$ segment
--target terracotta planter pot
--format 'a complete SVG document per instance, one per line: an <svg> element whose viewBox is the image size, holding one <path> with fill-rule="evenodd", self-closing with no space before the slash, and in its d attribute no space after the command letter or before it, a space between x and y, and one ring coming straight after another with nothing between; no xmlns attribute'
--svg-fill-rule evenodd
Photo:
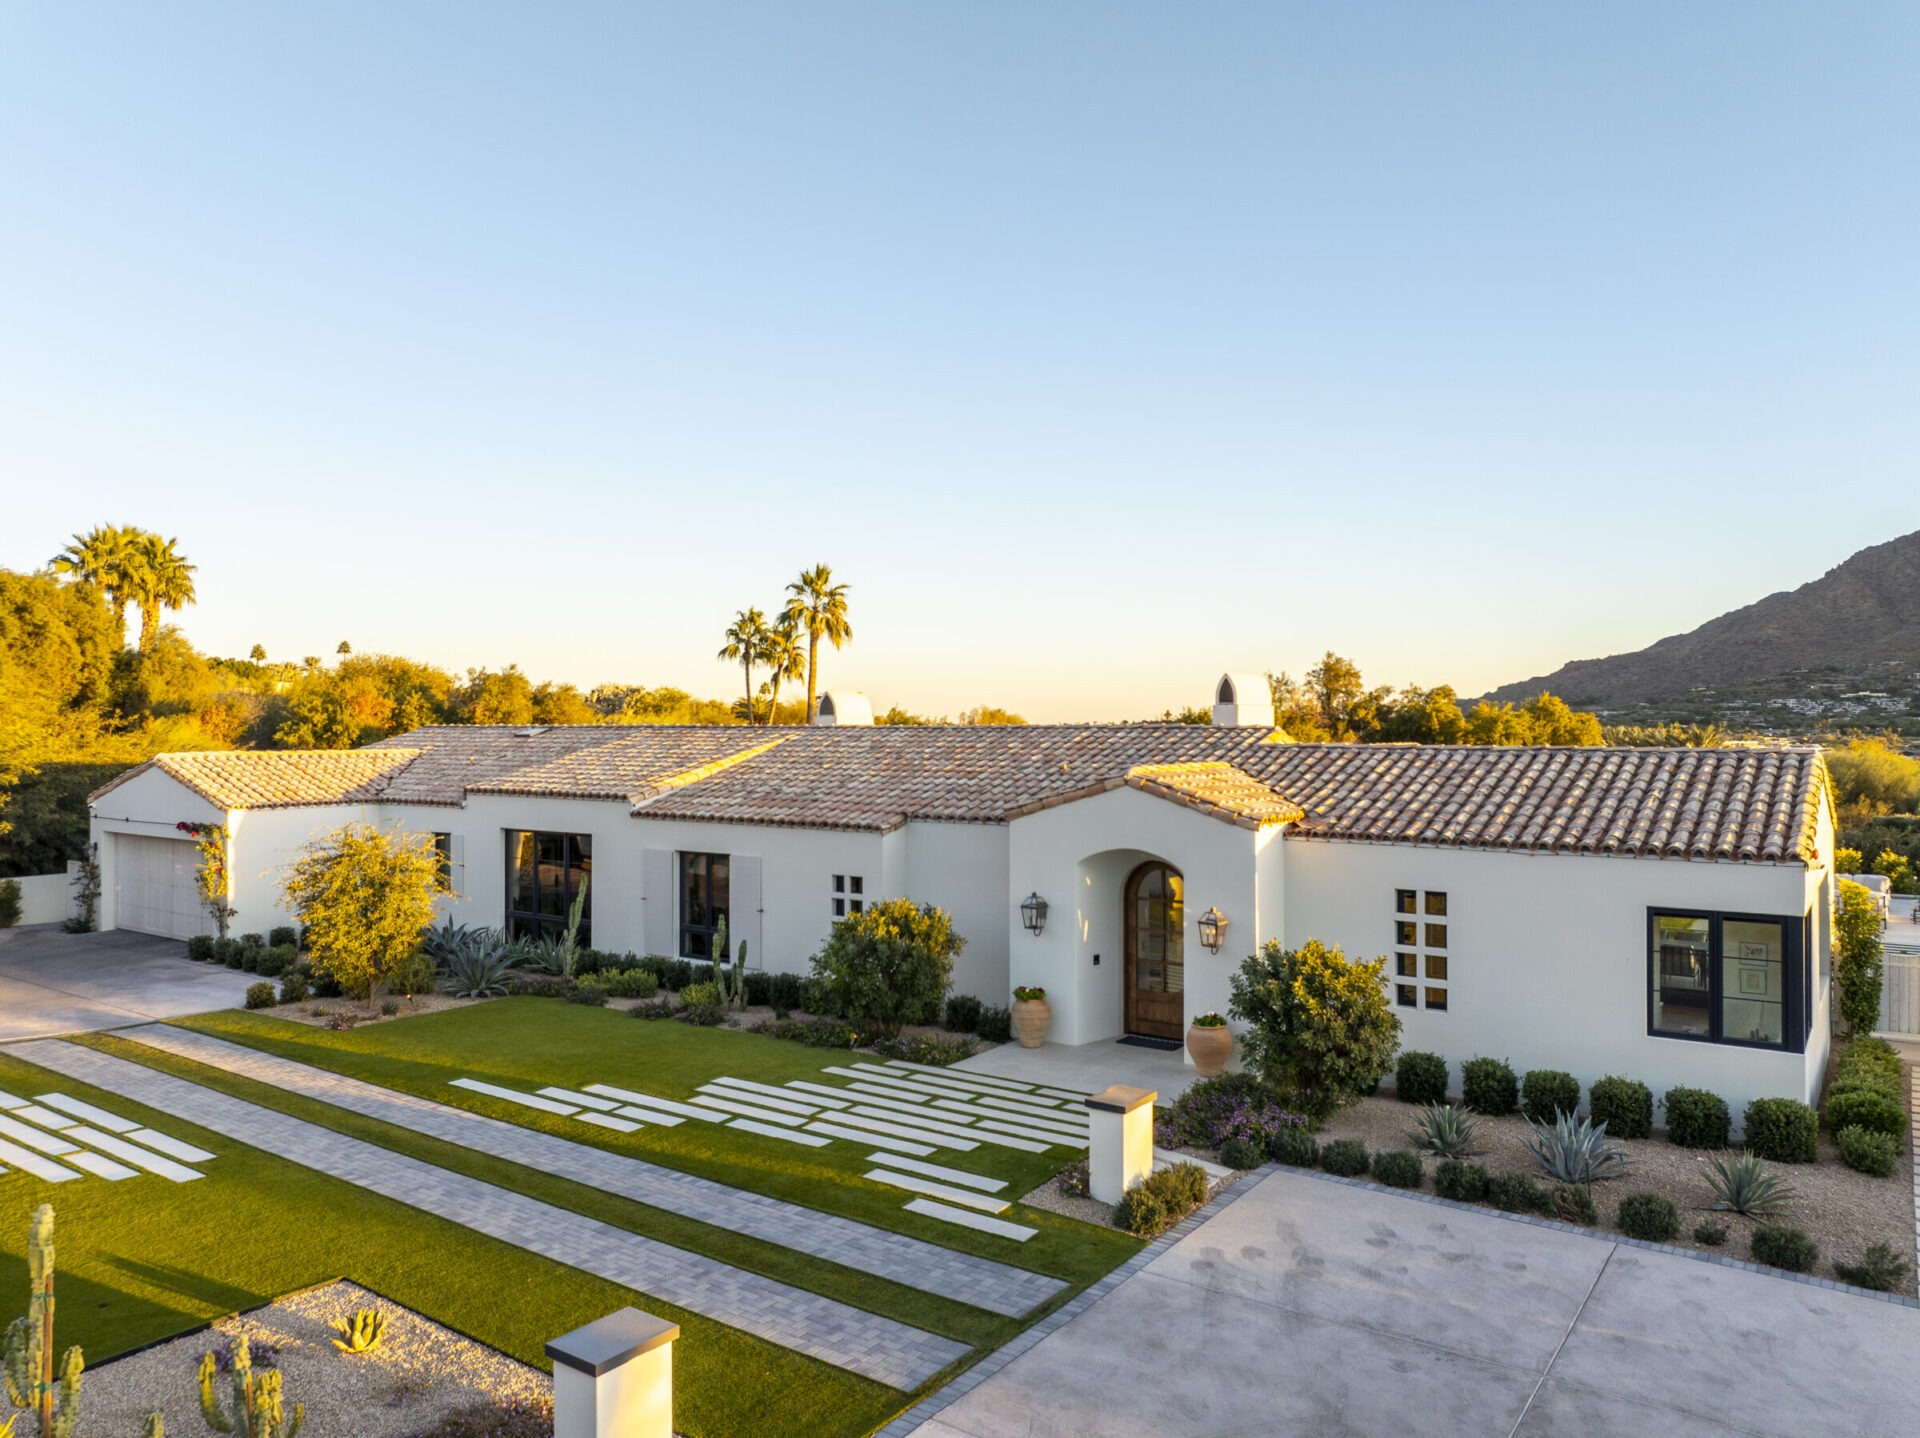
<svg viewBox="0 0 1920 1438"><path fill-rule="evenodd" d="M1212 1078L1223 1072L1231 1056L1233 1043L1232 1031L1224 1026L1203 1027L1190 1026L1185 1039L1187 1051L1201 1078Z"/></svg>
<svg viewBox="0 0 1920 1438"><path fill-rule="evenodd" d="M1039 1048L1044 1042L1051 1025L1051 1008L1045 999L1013 1002L1011 1024L1018 1042L1022 1048Z"/></svg>

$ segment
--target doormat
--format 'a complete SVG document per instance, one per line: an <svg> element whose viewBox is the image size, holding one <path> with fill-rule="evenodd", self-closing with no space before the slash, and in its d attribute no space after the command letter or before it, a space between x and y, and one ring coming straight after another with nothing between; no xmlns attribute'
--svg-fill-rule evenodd
<svg viewBox="0 0 1920 1438"><path fill-rule="evenodd" d="M1125 1035L1118 1040L1119 1044L1133 1046L1162 1051L1178 1051L1185 1047L1182 1040L1136 1035Z"/></svg>

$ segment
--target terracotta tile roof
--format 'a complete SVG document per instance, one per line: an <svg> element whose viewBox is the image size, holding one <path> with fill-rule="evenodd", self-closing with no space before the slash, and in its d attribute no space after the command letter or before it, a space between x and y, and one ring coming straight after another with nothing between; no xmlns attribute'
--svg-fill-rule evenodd
<svg viewBox="0 0 1920 1438"><path fill-rule="evenodd" d="M1198 811L1252 829L1304 819L1305 811L1244 771L1227 763L1189 763L1135 766L1126 776L1127 785L1153 795L1187 805Z"/></svg>
<svg viewBox="0 0 1920 1438"><path fill-rule="evenodd" d="M417 757L417 749L391 748L332 751L230 751L167 753L127 771L90 796L90 803L143 772L157 768L221 809L260 809L374 801L382 798L387 785Z"/></svg>
<svg viewBox="0 0 1920 1438"><path fill-rule="evenodd" d="M463 804L467 791L505 776L550 763L580 751L618 742L635 732L631 727L596 725L535 727L446 725L424 727L369 746L373 749L406 748L419 751L419 757L382 797L388 803Z"/></svg>
<svg viewBox="0 0 1920 1438"><path fill-rule="evenodd" d="M615 730L611 742L577 746L549 762L539 762L467 785L468 792L529 794L626 800L633 803L710 777L785 742L787 734L742 726L623 726Z"/></svg>

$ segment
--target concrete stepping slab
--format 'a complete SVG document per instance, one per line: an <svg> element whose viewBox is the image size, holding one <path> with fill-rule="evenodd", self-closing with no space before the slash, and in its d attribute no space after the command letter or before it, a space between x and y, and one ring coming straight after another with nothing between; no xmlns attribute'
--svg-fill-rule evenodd
<svg viewBox="0 0 1920 1438"><path fill-rule="evenodd" d="M808 1131L872 1146L881 1146L899 1153L917 1156L927 1156L937 1152L936 1148L902 1139L892 1138L856 1128L847 1128L823 1119L806 1125Z"/></svg>
<svg viewBox="0 0 1920 1438"><path fill-rule="evenodd" d="M4 1116L0 1114L0 1136L10 1138L35 1150L49 1155L58 1156L75 1151L77 1145L62 1138Z"/></svg>
<svg viewBox="0 0 1920 1438"><path fill-rule="evenodd" d="M994 1097L984 1097L976 1101L982 1106L1017 1115L1045 1118L1055 1122L1084 1127L1089 1123L1089 1112L1083 1108L1077 1111L1059 1107L1040 1107L1037 1101L1005 1100Z"/></svg>
<svg viewBox="0 0 1920 1438"><path fill-rule="evenodd" d="M907 1091L891 1085L863 1082L850 1082L844 1091L853 1097L853 1101L884 1102L897 1106L908 1106L917 1111L923 1111L941 1095Z"/></svg>
<svg viewBox="0 0 1920 1438"><path fill-rule="evenodd" d="M923 1102L933 1095L902 1082L889 1082L878 1079L873 1075L838 1067L830 1067L821 1071L852 1081L846 1087L851 1088L858 1084L866 1085L860 1092L883 1092L900 1099Z"/></svg>
<svg viewBox="0 0 1920 1438"><path fill-rule="evenodd" d="M579 1113L579 1107L534 1095L525 1094L505 1087L463 1077L450 1081L450 1085L502 1099L523 1106L564 1116L573 1116Z"/></svg>
<svg viewBox="0 0 1920 1438"><path fill-rule="evenodd" d="M851 1101L846 1087L835 1087L817 1083L796 1080L788 1083L785 1087L805 1091L803 1097L811 1098L819 1097L820 1101L838 1109L850 1107Z"/></svg>
<svg viewBox="0 0 1920 1438"><path fill-rule="evenodd" d="M696 1104L704 1105L753 1120L797 1127L806 1121L804 1117L783 1114L767 1109L723 1099L700 1096L692 1100Z"/></svg>
<svg viewBox="0 0 1920 1438"><path fill-rule="evenodd" d="M202 1163L214 1160L217 1155L148 1128L136 1128L124 1136L129 1139L184 1163Z"/></svg>
<svg viewBox="0 0 1920 1438"><path fill-rule="evenodd" d="M749 1090L742 1090L717 1082L701 1085L699 1092L710 1098L719 1098L752 1103L767 1109L807 1116L811 1116L821 1112L823 1106L804 1102L792 1097L772 1097Z"/></svg>
<svg viewBox="0 0 1920 1438"><path fill-rule="evenodd" d="M1024 1243L1036 1234L1039 1230L961 1208L956 1208L931 1199L914 1199L903 1206L906 1210L957 1225Z"/></svg>
<svg viewBox="0 0 1920 1438"><path fill-rule="evenodd" d="M931 1117L912 1119L883 1110L875 1110L878 1114L907 1126L920 1128L941 1134L963 1138L971 1141L1036 1153L1044 1152L1048 1144L1028 1141L1024 1138L966 1128Z"/></svg>
<svg viewBox="0 0 1920 1438"><path fill-rule="evenodd" d="M584 1085L586 1092L619 1100L638 1107L660 1110L687 1118L693 1118L714 1123L726 1123L725 1118L708 1110L691 1106L682 1102L661 1098L636 1091L603 1084Z"/></svg>
<svg viewBox="0 0 1920 1438"><path fill-rule="evenodd" d="M938 1182L932 1179L886 1169L875 1168L863 1174L866 1179L930 1196L990 1214L1002 1213L1010 1206L1007 1200L991 1197Z"/></svg>
<svg viewBox="0 0 1920 1438"><path fill-rule="evenodd" d="M813 1106L815 1110L831 1107L846 1107L845 1101L818 1095L793 1092L793 1086L781 1087L723 1076L714 1080L714 1084L737 1089L746 1092L762 1094L770 1098L779 1098L791 1101L803 1101Z"/></svg>
<svg viewBox="0 0 1920 1438"><path fill-rule="evenodd" d="M201 1173L118 1138L85 1126L80 1126L68 1131L66 1136L76 1139L103 1153L175 1182L190 1182L204 1177ZM69 1163L78 1161L69 1157Z"/></svg>
<svg viewBox="0 0 1920 1438"><path fill-rule="evenodd" d="M1232 1176L1237 1170L1194 1155L1171 1152L1157 1147L1152 1150L1155 1170L1180 1162L1196 1163L1211 1179L1217 1180Z"/></svg>
<svg viewBox="0 0 1920 1438"><path fill-rule="evenodd" d="M1090 1094L1049 1088L1041 1088L1034 1091L1039 1095L1056 1099L1068 1104L1083 1105Z"/></svg>
<svg viewBox="0 0 1920 1438"><path fill-rule="evenodd" d="M993 1121L983 1121L979 1128L997 1133L1038 1142L1045 1146L1055 1146L1083 1149L1089 1148L1089 1138L1058 1132L1049 1132L1016 1124Z"/></svg>
<svg viewBox="0 0 1920 1438"><path fill-rule="evenodd" d="M977 1142L937 1134L859 1112L835 1115L835 1123L888 1135L939 1148L949 1148L959 1151L970 1151L980 1146Z"/></svg>
<svg viewBox="0 0 1920 1438"><path fill-rule="evenodd" d="M0 1109L15 1109L25 1106L28 1100L4 1091L0 1091Z"/></svg>
<svg viewBox="0 0 1920 1438"><path fill-rule="evenodd" d="M940 1118L940 1116L929 1103L888 1097L878 1093L868 1094L855 1094L855 1107L884 1108L908 1116Z"/></svg>
<svg viewBox="0 0 1920 1438"><path fill-rule="evenodd" d="M130 1133L140 1125L58 1092L36 1095L37 1103L71 1115L96 1127L118 1134Z"/></svg>
<svg viewBox="0 0 1920 1438"><path fill-rule="evenodd" d="M1046 1119L1037 1114L1013 1113L1002 1110L981 1109L950 1100L938 1100L929 1106L934 1109L979 1121L991 1120L1020 1122L1043 1132L1060 1132L1079 1137L1087 1137L1087 1127Z"/></svg>
<svg viewBox="0 0 1920 1438"><path fill-rule="evenodd" d="M111 1181L118 1181L139 1177L138 1171L99 1154L81 1151L71 1155L67 1161L76 1167Z"/></svg>
<svg viewBox="0 0 1920 1438"><path fill-rule="evenodd" d="M1036 1091L1035 1086L1024 1082L953 1068L918 1064L902 1060L890 1060L885 1067L941 1078L948 1082L998 1092L1028 1093Z"/></svg>
<svg viewBox="0 0 1920 1438"><path fill-rule="evenodd" d="M79 1178L80 1174L64 1166L5 1140L0 1138L0 1157L5 1163L49 1182L62 1182Z"/></svg>
<svg viewBox="0 0 1920 1438"><path fill-rule="evenodd" d="M729 1124L729 1132L742 1130L811 1147L825 1147L830 1142L828 1138L762 1124L751 1119L739 1118Z"/></svg>
<svg viewBox="0 0 1920 1438"><path fill-rule="evenodd" d="M619 1116L644 1124L668 1127L678 1126L686 1121L682 1116L663 1113L627 1104L616 1111Z"/></svg>
<svg viewBox="0 0 1920 1438"><path fill-rule="evenodd" d="M583 1094L559 1087L547 1086L536 1091L543 1097L605 1113L616 1112L621 1105L619 1101L588 1094Z"/></svg>
<svg viewBox="0 0 1920 1438"><path fill-rule="evenodd" d="M978 1090L923 1075L904 1077L867 1066L858 1076L862 1081L882 1083L931 1098L937 1097L968 1098L974 1097Z"/></svg>
<svg viewBox="0 0 1920 1438"><path fill-rule="evenodd" d="M577 1114L578 1121L617 1132L626 1133L639 1131L644 1125L633 1120L592 1112Z"/></svg>
<svg viewBox="0 0 1920 1438"><path fill-rule="evenodd" d="M48 1129L59 1131L76 1126L79 1121L71 1116L53 1111L34 1104L26 1104L12 1111L16 1117L30 1121Z"/></svg>
<svg viewBox="0 0 1920 1438"><path fill-rule="evenodd" d="M933 1164L892 1157L888 1154L876 1152L868 1155L868 1161L919 1174L939 1180L989 1192L996 1192L1006 1187L1006 1180L995 1179Z"/></svg>

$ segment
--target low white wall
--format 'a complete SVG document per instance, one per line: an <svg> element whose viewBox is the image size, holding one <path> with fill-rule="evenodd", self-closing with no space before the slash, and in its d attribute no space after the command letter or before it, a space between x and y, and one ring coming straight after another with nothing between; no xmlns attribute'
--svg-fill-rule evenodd
<svg viewBox="0 0 1920 1438"><path fill-rule="evenodd" d="M21 891L21 916L19 922L22 926L62 923L75 912L73 881L73 872L79 866L70 864L66 873L18 877L14 879Z"/></svg>

